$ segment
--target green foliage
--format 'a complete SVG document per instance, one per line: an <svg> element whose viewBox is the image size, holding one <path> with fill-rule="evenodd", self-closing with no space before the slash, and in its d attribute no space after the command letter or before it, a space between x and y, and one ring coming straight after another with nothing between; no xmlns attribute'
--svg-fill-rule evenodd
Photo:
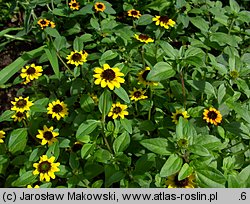
<svg viewBox="0 0 250 204"><path fill-rule="evenodd" d="M0 68L0 132L0 143L0 167L1 187L23 187L39 185L44 188L56 187L81 188L122 187L167 188L171 179L175 182L202 188L250 188L250 106L249 102L250 92L250 53L249 44L250 36L249 27L250 17L249 6L246 2L233 0L225 1L170 0L122 1L101 1L105 6L104 11L95 12L95 2L79 1L79 9L74 10L64 1L55 1L12 1L0 5L1 21L6 22L0 33L0 48L4 60L16 52L15 59ZM55 157L55 161L60 163L59 170L55 174L55 179L51 178L49 182L40 181L40 176L33 173L36 165L43 155ZM30 77L26 85L22 76L23 68L33 63L43 69L41 76ZM14 101L20 96L27 98L34 104L26 110L13 111ZM154 18L168 14L168 18L164 18L168 28L157 25ZM46 140L53 135L56 140L49 143L43 144L39 134L43 135ZM128 15L130 9L139 9L140 15L135 17ZM40 19L47 19L49 23L44 27L38 23ZM8 28L10 19L20 19ZM20 121L14 119L17 113L24 116ZM59 106L49 107L54 103L59 101ZM107 63L112 68L103 70ZM45 135L43 130L45 126L49 129ZM47 114L50 109L55 114ZM30 45L27 51L24 45ZM120 104L117 108L112 104ZM17 18L17 13L23 14ZM72 56L72 52L79 53Z"/></svg>

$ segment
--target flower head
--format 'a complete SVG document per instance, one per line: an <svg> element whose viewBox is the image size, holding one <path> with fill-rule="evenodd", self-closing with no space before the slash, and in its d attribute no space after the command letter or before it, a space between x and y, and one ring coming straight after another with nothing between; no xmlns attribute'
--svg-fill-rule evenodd
<svg viewBox="0 0 250 204"><path fill-rule="evenodd" d="M4 134L5 136L6 133L2 130L0 132L0 143L4 143L3 138L5 138Z"/></svg>
<svg viewBox="0 0 250 204"><path fill-rule="evenodd" d="M141 16L140 11L133 9L132 9L127 12L128 16L134 17L135 18L139 18Z"/></svg>
<svg viewBox="0 0 250 204"><path fill-rule="evenodd" d="M190 117L187 112L188 111L184 111L180 109L178 111L177 109L175 113L172 113L171 119L172 117L173 120L172 121L176 124L178 124L179 117L181 117L181 116L185 119Z"/></svg>
<svg viewBox="0 0 250 204"><path fill-rule="evenodd" d="M54 101L48 104L48 109L47 107L48 112L47 113L52 115L52 118L57 118L55 119L60 120L60 118L63 118L67 116L68 115L68 111L67 104L63 103L65 102L59 102L61 101L58 100Z"/></svg>
<svg viewBox="0 0 250 204"><path fill-rule="evenodd" d="M11 118L15 119L14 120L14 122L18 122L16 121L21 122L23 120L27 119L29 117L29 113L25 111L26 112L22 112L19 111L15 112L15 113Z"/></svg>
<svg viewBox="0 0 250 204"><path fill-rule="evenodd" d="M135 34L134 37L141 42L147 43L152 42L154 42L154 40L146 35L144 34L138 34L140 35Z"/></svg>
<svg viewBox="0 0 250 204"><path fill-rule="evenodd" d="M218 125L219 122L220 124L222 120L222 116L220 112L221 111L219 111L214 108L210 107L209 109L205 109L203 113L203 117L204 115L203 119L206 120L207 123L212 123L210 124Z"/></svg>
<svg viewBox="0 0 250 204"><path fill-rule="evenodd" d="M26 84L35 79L38 79L42 74L42 70L43 72L42 66L36 66L33 62L33 64L25 66L25 68L22 68L20 76L23 78L24 78L27 80L23 83Z"/></svg>
<svg viewBox="0 0 250 204"><path fill-rule="evenodd" d="M54 22L50 21L48 26L52 28L56 28L54 27L56 26Z"/></svg>
<svg viewBox="0 0 250 204"><path fill-rule="evenodd" d="M176 23L171 19L170 19L166 16L155 16L152 20L156 22L155 24L165 28L168 29L170 28L168 27L174 27Z"/></svg>
<svg viewBox="0 0 250 204"><path fill-rule="evenodd" d="M83 51L81 51L79 52L75 50L76 51L73 51L65 58L68 59L67 63L70 64L74 64L76 66L81 65L88 60L86 60L86 59L88 55L88 54L85 50L83 54Z"/></svg>
<svg viewBox="0 0 250 204"><path fill-rule="evenodd" d="M35 185L34 188L39 188L41 187L39 185ZM31 185L28 185L27 188L33 188Z"/></svg>
<svg viewBox="0 0 250 204"><path fill-rule="evenodd" d="M149 97L144 95L146 91L145 89L144 92L141 88L139 89L133 88L133 91L128 91L130 92L130 96L131 100L137 101L140 100L148 98Z"/></svg>
<svg viewBox="0 0 250 204"><path fill-rule="evenodd" d="M70 1L69 5L72 10L79 10L80 5L79 2L78 2L75 0L71 0L71 3Z"/></svg>
<svg viewBox="0 0 250 204"><path fill-rule="evenodd" d="M150 85L157 86L158 84L158 82L150 81L149 81L146 79L150 71L150 68L148 67L147 66L144 70L140 71L138 75L138 79L139 83L144 85L147 86L145 85Z"/></svg>
<svg viewBox="0 0 250 204"><path fill-rule="evenodd" d="M33 167L36 168L33 172L33 175L37 175L40 174L40 181L46 180L46 182L49 182L50 180L50 178L55 179L55 172L59 172L61 170L57 167L61 164L59 162L55 163L54 164L55 158L54 156L53 156L49 158L48 159L47 155L44 155L40 157L40 159L39 163L35 163L34 162Z"/></svg>
<svg viewBox="0 0 250 204"><path fill-rule="evenodd" d="M83 145L83 143L76 141L78 142L76 142L72 145L71 149L73 152L77 152L77 151L81 150L81 149Z"/></svg>
<svg viewBox="0 0 250 204"><path fill-rule="evenodd" d="M56 137L60 134L57 132L53 131L53 127L48 128L45 124L43 127L43 130L38 130L39 134L35 136L39 139L43 139L42 140L41 144L44 145L48 143L48 145L50 145L57 141L58 140L54 137Z"/></svg>
<svg viewBox="0 0 250 204"><path fill-rule="evenodd" d="M120 102L118 102L114 104L113 103L110 111L108 114L109 117L113 116L111 117L114 119L115 119L119 117L123 119L124 119L124 116L127 115L128 115L128 111L126 111L127 107L127 105L120 104Z"/></svg>
<svg viewBox="0 0 250 204"><path fill-rule="evenodd" d="M11 102L13 106L11 109L12 110L19 112L29 111L31 106L34 104L30 101L29 102L29 97L23 98L21 95L19 98L15 98L15 101L11 101Z"/></svg>
<svg viewBox="0 0 250 204"><path fill-rule="evenodd" d="M168 188L195 188L195 184L193 180L195 179L194 175L191 175L186 178L182 180L178 180L178 174L174 174L174 175L168 177L167 181L166 182L167 186L168 184Z"/></svg>
<svg viewBox="0 0 250 204"><path fill-rule="evenodd" d="M43 29L47 27L48 26L49 26L50 21L46 19L39 19L37 23L39 26L40 24L41 29Z"/></svg>
<svg viewBox="0 0 250 204"><path fill-rule="evenodd" d="M96 2L94 6L95 11L98 12L103 12L106 8L105 4L100 2Z"/></svg>
<svg viewBox="0 0 250 204"><path fill-rule="evenodd" d="M120 83L124 83L126 81L122 78L121 77L125 75L121 72L120 72L119 68L115 67L116 68L111 68L108 64L104 64L103 67L104 68L95 68L94 72L96 73L93 75L95 79L94 83L97 85L99 85L100 84L102 88L106 87L107 86L112 90L115 88L113 87L120 88Z"/></svg>

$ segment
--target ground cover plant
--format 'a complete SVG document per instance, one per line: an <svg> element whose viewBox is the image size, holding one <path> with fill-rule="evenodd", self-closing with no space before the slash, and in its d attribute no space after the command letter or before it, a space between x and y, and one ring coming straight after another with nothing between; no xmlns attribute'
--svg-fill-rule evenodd
<svg viewBox="0 0 250 204"><path fill-rule="evenodd" d="M85 0L44 0L6 1L1 0L0 67L0 187L34 187L38 188L73 187L107 187L178 188L224 188L239 188L250 187L250 91L249 87L250 61L250 14L248 1L172 0L144 0L97 1Z"/></svg>

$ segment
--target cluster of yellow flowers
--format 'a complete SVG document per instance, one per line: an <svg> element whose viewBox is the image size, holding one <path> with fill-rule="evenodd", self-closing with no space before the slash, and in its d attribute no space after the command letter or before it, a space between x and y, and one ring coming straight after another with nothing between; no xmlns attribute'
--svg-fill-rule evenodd
<svg viewBox="0 0 250 204"><path fill-rule="evenodd" d="M43 29L47 27L55 28L53 27L55 27L55 23L52 21L45 19L39 19L37 22L38 25L40 25L40 28Z"/></svg>

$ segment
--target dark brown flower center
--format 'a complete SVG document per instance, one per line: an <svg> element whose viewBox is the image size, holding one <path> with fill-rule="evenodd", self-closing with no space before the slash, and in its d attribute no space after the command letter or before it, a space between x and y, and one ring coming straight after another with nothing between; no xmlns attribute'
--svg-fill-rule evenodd
<svg viewBox="0 0 250 204"><path fill-rule="evenodd" d="M81 54L77 53L74 53L71 58L73 61L80 61L82 57Z"/></svg>
<svg viewBox="0 0 250 204"><path fill-rule="evenodd" d="M56 113L60 113L63 109L63 107L59 104L55 104L57 105L53 106L52 111Z"/></svg>
<svg viewBox="0 0 250 204"><path fill-rule="evenodd" d="M176 116L176 117L177 122L182 115L183 118L183 114L182 113L178 113Z"/></svg>
<svg viewBox="0 0 250 204"><path fill-rule="evenodd" d="M51 167L51 163L47 161L45 161L41 162L38 166L38 171L41 173L46 173L50 171Z"/></svg>
<svg viewBox="0 0 250 204"><path fill-rule="evenodd" d="M43 133L43 137L47 140L51 140L53 137L53 135L51 131L47 131Z"/></svg>
<svg viewBox="0 0 250 204"><path fill-rule="evenodd" d="M28 75L32 75L32 74L36 73L36 69L32 67L29 67L26 72L27 72Z"/></svg>
<svg viewBox="0 0 250 204"><path fill-rule="evenodd" d="M139 37L141 40L148 40L150 38L148 36L144 34L140 34Z"/></svg>
<svg viewBox="0 0 250 204"><path fill-rule="evenodd" d="M27 101L23 99L21 99L17 101L16 104L17 107L22 108L26 106L27 105Z"/></svg>
<svg viewBox="0 0 250 204"><path fill-rule="evenodd" d="M20 112L18 112L17 111L16 116L20 118L24 117L24 113Z"/></svg>
<svg viewBox="0 0 250 204"><path fill-rule="evenodd" d="M161 22L167 23L169 20L170 19L166 16L161 16L159 19L160 23Z"/></svg>
<svg viewBox="0 0 250 204"><path fill-rule="evenodd" d="M80 143L75 143L72 147L72 151L75 152L77 152L79 149L80 151L83 145Z"/></svg>
<svg viewBox="0 0 250 204"><path fill-rule="evenodd" d="M217 113L213 111L209 111L207 115L209 119L215 120L217 118L218 114Z"/></svg>
<svg viewBox="0 0 250 204"><path fill-rule="evenodd" d="M116 76L115 72L111 69L107 69L103 71L101 75L102 78L109 81L112 81Z"/></svg>
<svg viewBox="0 0 250 204"><path fill-rule="evenodd" d="M131 15L136 16L140 13L137 12L139 11L133 10L131 11Z"/></svg>
<svg viewBox="0 0 250 204"><path fill-rule="evenodd" d="M116 107L112 110L114 111L112 112L117 114L121 112L123 110L119 107Z"/></svg>
<svg viewBox="0 0 250 204"><path fill-rule="evenodd" d="M177 174L174 179L174 182L177 188L185 188L183 187L188 186L189 182L189 179L187 178L184 179L179 181L178 178L178 174Z"/></svg>
<svg viewBox="0 0 250 204"><path fill-rule="evenodd" d="M47 23L47 21L43 20L39 22L41 23L39 24L46 25Z"/></svg>
<svg viewBox="0 0 250 204"><path fill-rule="evenodd" d="M134 94L134 97L138 98L143 94L139 91L135 91L137 92L134 92L133 96Z"/></svg>
<svg viewBox="0 0 250 204"><path fill-rule="evenodd" d="M142 75L142 77L146 82L147 80L146 79L148 74L150 71L151 70L145 70Z"/></svg>
<svg viewBox="0 0 250 204"><path fill-rule="evenodd" d="M103 5L101 4L97 4L97 8L102 9L103 9Z"/></svg>
<svg viewBox="0 0 250 204"><path fill-rule="evenodd" d="M72 3L72 7L77 7L77 3Z"/></svg>

